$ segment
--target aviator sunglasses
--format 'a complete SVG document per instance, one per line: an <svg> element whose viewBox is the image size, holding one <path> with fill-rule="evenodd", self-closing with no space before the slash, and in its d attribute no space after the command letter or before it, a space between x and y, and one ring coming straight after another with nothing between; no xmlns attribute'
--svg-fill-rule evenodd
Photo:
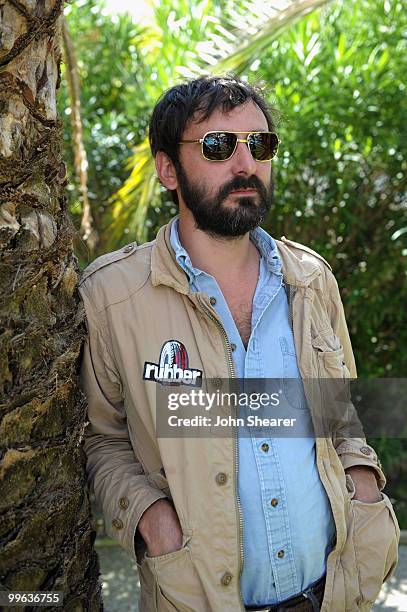
<svg viewBox="0 0 407 612"><path fill-rule="evenodd" d="M226 161L230 159L235 152L239 142L246 143L249 150L252 156L256 161L263 162L267 162L274 158L277 153L279 141L277 134L273 132L241 132L219 131L211 131L206 133L201 139L191 140L182 140L179 144L194 143L200 143L202 156L207 160L212 161ZM237 137L243 133L247 136L244 140Z"/></svg>

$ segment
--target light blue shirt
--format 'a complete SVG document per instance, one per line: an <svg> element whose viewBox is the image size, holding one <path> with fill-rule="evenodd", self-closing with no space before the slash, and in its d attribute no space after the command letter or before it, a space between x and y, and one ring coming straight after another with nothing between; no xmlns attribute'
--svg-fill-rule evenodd
<svg viewBox="0 0 407 612"><path fill-rule="evenodd" d="M245 605L264 605L277 603L298 594L320 578L326 572L326 558L333 546L336 533L329 501L318 474L316 463L316 452L310 417L301 382L296 393L289 393L289 389L284 387L284 396L305 422L309 421L309 435L300 438L255 436L253 431L238 437L239 462L238 467L238 488L243 518L243 537L244 559L240 585ZM224 297L215 278L203 271L193 267L190 257L179 241L177 218L172 226L171 241L179 265L186 272L192 290L203 292L217 300L214 307L222 322L231 344L237 345L233 353L237 378L300 379L293 336L288 317L288 304L281 267L281 262L275 242L264 230L258 228L249 235L261 254L258 282L253 299L251 335L246 350Z"/></svg>

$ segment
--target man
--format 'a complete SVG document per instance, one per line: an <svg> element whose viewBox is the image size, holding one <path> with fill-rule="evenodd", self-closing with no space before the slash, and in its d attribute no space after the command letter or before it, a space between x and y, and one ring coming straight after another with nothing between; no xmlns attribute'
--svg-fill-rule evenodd
<svg viewBox="0 0 407 612"><path fill-rule="evenodd" d="M376 455L363 438L323 437L282 438L265 431L263 437L157 437L156 389L173 382L180 370L188 381L214 380L219 389L230 378L323 379L357 375L337 285L329 266L318 254L287 239L275 240L259 227L270 207L272 198L271 164L278 144L272 117L259 91L234 77L205 77L173 87L157 103L150 122L150 140L159 178L179 205L179 217L161 229L155 241L138 247L131 245L95 260L83 275L80 288L86 311L89 334L84 353L82 376L89 404L85 447L89 479L102 506L108 532L137 559L141 584L141 611L318 610L340 612L370 609L384 580L393 572L397 558L398 526L388 497L380 492L386 482ZM309 416L313 407L295 406Z"/></svg>

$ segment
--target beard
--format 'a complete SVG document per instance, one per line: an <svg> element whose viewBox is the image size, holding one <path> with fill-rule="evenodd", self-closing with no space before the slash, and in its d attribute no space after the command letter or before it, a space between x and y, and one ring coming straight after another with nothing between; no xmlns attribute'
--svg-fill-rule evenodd
<svg viewBox="0 0 407 612"><path fill-rule="evenodd" d="M195 184L189 181L182 167L180 165L177 169L177 176L181 194L186 205L193 215L197 228L215 237L230 238L242 236L258 227L264 220L272 204L273 192L273 185L271 175L268 187L257 177L253 175L248 178L236 177L220 188L218 192L211 196L205 186L199 183ZM256 189L258 193L254 196L236 196L236 204L229 206L224 203L226 199L232 191L248 188Z"/></svg>

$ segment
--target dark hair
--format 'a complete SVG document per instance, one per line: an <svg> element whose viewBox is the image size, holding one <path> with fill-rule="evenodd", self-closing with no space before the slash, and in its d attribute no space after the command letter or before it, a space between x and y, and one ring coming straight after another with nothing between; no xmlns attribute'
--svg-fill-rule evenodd
<svg viewBox="0 0 407 612"><path fill-rule="evenodd" d="M234 108L250 100L257 104L265 116L270 131L275 131L275 126L271 114L273 110L268 106L261 88L256 85L250 85L237 77L227 75L225 76L206 76L180 83L164 92L154 108L149 125L149 138L151 150L154 158L158 151L163 151L170 157L177 171L179 170L179 143L189 121L193 119L199 122L207 120L217 108L221 107L224 112L229 112ZM171 192L173 199L177 203L176 192Z"/></svg>

